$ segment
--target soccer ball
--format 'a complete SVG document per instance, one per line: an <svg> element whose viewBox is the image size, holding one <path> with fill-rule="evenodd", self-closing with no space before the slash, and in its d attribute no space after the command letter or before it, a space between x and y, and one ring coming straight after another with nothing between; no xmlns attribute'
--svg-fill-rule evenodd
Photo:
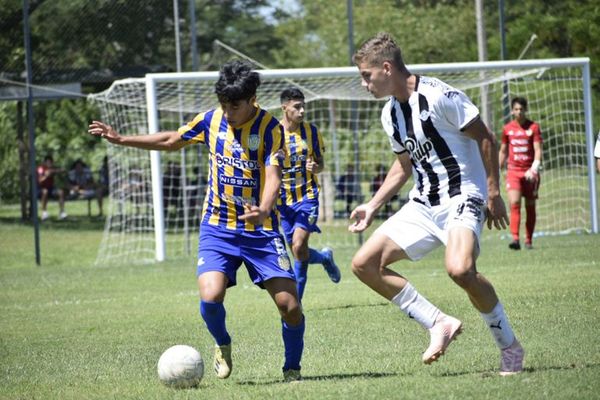
<svg viewBox="0 0 600 400"><path fill-rule="evenodd" d="M191 346L183 345L176 345L167 349L161 356L157 366L159 379L167 386L180 389L193 387L197 386L203 377L204 369L204 364L201 356L199 352Z"/></svg>

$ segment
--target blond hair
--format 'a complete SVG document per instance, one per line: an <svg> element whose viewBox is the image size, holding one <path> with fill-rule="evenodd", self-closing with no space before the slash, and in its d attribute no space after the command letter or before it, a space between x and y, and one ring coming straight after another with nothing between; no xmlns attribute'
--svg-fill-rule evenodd
<svg viewBox="0 0 600 400"><path fill-rule="evenodd" d="M389 33L381 32L374 37L363 43L353 56L353 62L357 65L362 63L366 63L372 66L381 64L386 61L390 61L400 70L404 68L404 63L402 57L401 50Z"/></svg>

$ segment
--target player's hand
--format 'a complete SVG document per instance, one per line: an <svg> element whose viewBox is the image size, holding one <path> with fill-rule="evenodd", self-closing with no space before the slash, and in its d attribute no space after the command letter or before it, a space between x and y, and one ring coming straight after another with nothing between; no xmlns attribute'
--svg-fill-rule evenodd
<svg viewBox="0 0 600 400"><path fill-rule="evenodd" d="M363 231L369 227L373 220L375 214L375 210L367 204L361 204L354 209L350 215L350 219L355 221L349 225L348 230L353 233L358 233Z"/></svg>
<svg viewBox="0 0 600 400"><path fill-rule="evenodd" d="M88 127L88 133L92 134L92 135L107 139L109 142L114 143L118 142L121 136L109 125L104 123L100 121L93 121Z"/></svg>
<svg viewBox="0 0 600 400"><path fill-rule="evenodd" d="M530 168L526 171L524 176L526 180L531 182L535 182L537 181L539 176L537 172Z"/></svg>
<svg viewBox="0 0 600 400"><path fill-rule="evenodd" d="M488 229L492 229L492 225L498 230L505 229L509 225L509 221L505 205L503 200L499 194L498 196L490 197L488 200L488 204L486 212Z"/></svg>
<svg viewBox="0 0 600 400"><path fill-rule="evenodd" d="M309 156L306 161L306 168L308 172L314 173L318 170L319 164L314 161L312 157Z"/></svg>
<svg viewBox="0 0 600 400"><path fill-rule="evenodd" d="M244 207L245 213L239 217L240 220L245 221L251 223L255 225L261 225L265 218L267 217L268 213L260 208L259 206L255 205L245 204Z"/></svg>

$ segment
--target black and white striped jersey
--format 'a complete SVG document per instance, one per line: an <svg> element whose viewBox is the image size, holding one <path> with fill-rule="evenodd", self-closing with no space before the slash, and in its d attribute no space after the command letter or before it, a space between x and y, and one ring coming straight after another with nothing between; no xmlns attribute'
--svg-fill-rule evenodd
<svg viewBox="0 0 600 400"><path fill-rule="evenodd" d="M443 204L456 195L465 194L487 199L487 182L485 170L477 143L461 131L479 116L479 110L462 91L456 89L436 78L421 76L416 76L415 89L407 102L402 103L392 96L383 108L381 120L394 152L398 154L408 151L412 160L414 185L409 194L409 198L431 206Z"/></svg>

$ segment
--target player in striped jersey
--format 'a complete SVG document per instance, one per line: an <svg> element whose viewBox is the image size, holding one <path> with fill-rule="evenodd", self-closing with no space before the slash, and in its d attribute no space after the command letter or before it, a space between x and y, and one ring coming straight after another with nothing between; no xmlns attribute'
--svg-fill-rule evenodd
<svg viewBox="0 0 600 400"><path fill-rule="evenodd" d="M338 283L341 277L339 269L333 259L333 251L329 248L323 248L321 252L309 247L309 237L312 232L320 232L317 224L319 209L319 185L317 175L323 170L324 164L323 154L324 150L322 137L316 126L304 121L305 106L303 93L298 88L287 88L281 92L280 97L283 114L281 123L284 128L286 158L283 163L282 182L278 207L281 217L281 223L285 238L291 248L295 260L294 265L294 271L296 278L298 297L302 299L307 279L308 264L319 263L323 265L330 278L334 283Z"/></svg>
<svg viewBox="0 0 600 400"><path fill-rule="evenodd" d="M121 136L108 125L95 120L88 129L91 134L105 138L111 143L151 150L176 150L193 143L201 143L208 147L209 161L208 185L201 219L197 271L200 296L200 312L216 343L214 367L218 378L228 378L232 370L231 351L231 338L226 328L224 301L227 288L236 284L236 272L243 262L253 282L268 291L275 302L282 317L282 333L285 350L284 379L288 381L300 380L300 363L303 350L304 318L296 292L295 279L283 238L279 232L278 217L275 208L281 181L281 160L283 156L283 128L275 118L256 104L256 91L260 83L260 77L247 63L233 61L222 66L215 89L221 107L197 115L193 120L178 130L138 136Z"/></svg>
<svg viewBox="0 0 600 400"><path fill-rule="evenodd" d="M430 345L423 354L425 364L436 362L463 327L461 321L443 313L425 298L403 277L387 266L401 259L418 260L442 244L446 245L446 269L451 278L466 291L472 303L486 322L501 352L501 375L508 375L522 371L523 349L514 335L507 317L491 283L476 268L480 236L487 213L488 227L506 228L508 217L499 189L499 168L495 137L480 119L478 110L465 94L437 79L410 74L404 63L400 49L389 34L381 33L364 43L353 57L362 78L362 84L375 98L390 97L382 111L382 123L397 157L381 187L369 202L356 207L350 216L355 222L348 227L351 232L363 232L371 223L377 211L413 176L415 184L409 195L410 201L379 227L352 259L352 269L358 278L422 325L430 334Z"/></svg>

